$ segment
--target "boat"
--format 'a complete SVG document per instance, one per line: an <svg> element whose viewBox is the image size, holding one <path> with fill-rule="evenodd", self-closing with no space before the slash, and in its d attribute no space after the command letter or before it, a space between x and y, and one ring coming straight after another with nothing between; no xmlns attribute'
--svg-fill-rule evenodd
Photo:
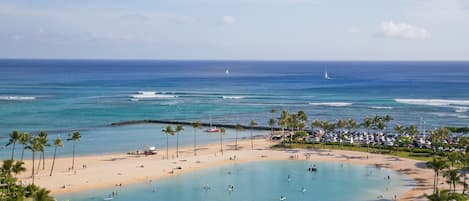
<svg viewBox="0 0 469 201"><path fill-rule="evenodd" d="M330 76L329 78L327 71L325 71L324 78L324 79L329 80L332 78Z"/></svg>
<svg viewBox="0 0 469 201"><path fill-rule="evenodd" d="M225 71L225 75L230 75L230 73L229 69L226 69Z"/></svg>
<svg viewBox="0 0 469 201"><path fill-rule="evenodd" d="M217 128L218 127L212 126L211 117L211 115L209 115L209 121L210 127L206 130L204 131L207 132L211 133L218 132L221 130Z"/></svg>

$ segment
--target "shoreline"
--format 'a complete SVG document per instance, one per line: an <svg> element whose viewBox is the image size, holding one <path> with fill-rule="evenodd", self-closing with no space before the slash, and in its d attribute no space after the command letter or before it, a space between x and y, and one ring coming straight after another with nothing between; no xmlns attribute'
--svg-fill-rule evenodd
<svg viewBox="0 0 469 201"><path fill-rule="evenodd" d="M52 159L46 159L46 169L39 172L35 183L50 190L53 195L58 195L83 191L101 189L114 187L118 184L127 185L142 183L150 180L154 181L160 179L206 168L219 166L232 163L244 163L256 161L289 160L300 160L368 165L378 165L384 168L392 169L413 179L415 183L408 191L398 195L399 200L419 200L418 196L431 193L433 180L433 171L423 167L421 161L391 156L352 151L323 149L317 150L296 149L292 150L269 149L274 142L263 139L255 139L255 150L250 150L250 140L239 141L238 146L242 148L236 151L232 149L233 142L226 142L224 146L225 152L223 157L219 151L220 144L199 145L197 156L193 156L192 147L184 147L179 149L179 159L172 158L171 154L175 156L175 148L170 150L170 160L163 160L161 155L165 155L166 150L159 150L158 155L140 156L128 155L124 153L120 154L113 154L82 156L74 158L76 162L74 171L67 170L71 165L72 157L56 158L54 176L49 176ZM18 175L18 179L31 183L30 174L31 160L24 160L28 171ZM229 156L237 155L237 160L229 160ZM291 155L298 155L298 159L292 159ZM179 166L183 168L180 170L175 168ZM305 154L310 154L309 160Z"/></svg>

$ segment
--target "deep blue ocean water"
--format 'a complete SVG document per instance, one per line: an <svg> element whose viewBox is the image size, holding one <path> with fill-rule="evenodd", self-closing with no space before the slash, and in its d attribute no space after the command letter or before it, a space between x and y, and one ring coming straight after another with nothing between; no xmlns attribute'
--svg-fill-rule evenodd
<svg viewBox="0 0 469 201"><path fill-rule="evenodd" d="M410 188L410 185L414 182L404 175L400 175L396 172L388 169L378 169L368 166L333 163L320 163L301 161L270 161L266 162L254 162L242 164L231 164L219 167L214 167L194 172L185 173L181 175L162 179L153 182L105 189L100 189L77 193L72 193L58 196L58 200L89 201L99 201L108 197L114 191L118 191L118 195L114 200L126 201L139 200L143 201L160 200L189 200L200 201L204 200L219 201L231 201L244 200L253 201L280 200L280 196L284 196L289 200L308 201L306 200L335 201L339 200L358 201L377 200L376 197L382 195L384 199L391 200L394 195L400 195ZM319 172L308 172L307 168L313 163L317 165ZM235 187L231 193L228 189L228 184ZM203 190L206 184L211 190ZM289 175L291 179L289 183L288 179ZM387 180L388 175L391 179Z"/></svg>
<svg viewBox="0 0 469 201"><path fill-rule="evenodd" d="M136 135L146 142L141 142L144 147L154 135L157 142L162 135L160 131L163 125L141 125L133 127L106 127L113 122L144 119L195 120L207 122L211 114L213 122L247 124L252 118L264 126L270 116L271 107L279 110L286 109L290 111L305 110L311 119L334 120L351 117L361 120L365 116L391 114L396 120L391 124L419 124L421 116L425 121L425 127L429 129L441 126L469 126L469 62L315 62L299 61L295 62L251 61L127 61L85 60L0 60L0 143L5 144L8 133L15 129L32 132L46 130L52 135L59 135L65 138L66 134L74 130L79 130L90 139L100 138L95 144L107 143L111 148L104 150L82 143L81 147L85 153L120 152L138 148L138 141L128 142ZM138 95L139 91L155 92L152 98L146 98ZM7 155L9 149L3 149L1 156ZM325 70L332 79L324 79ZM65 145L64 154L69 152L69 146ZM123 131L135 129L131 134ZM229 75L224 74L226 69L230 71ZM186 132L191 132L190 128L186 128Z"/></svg>

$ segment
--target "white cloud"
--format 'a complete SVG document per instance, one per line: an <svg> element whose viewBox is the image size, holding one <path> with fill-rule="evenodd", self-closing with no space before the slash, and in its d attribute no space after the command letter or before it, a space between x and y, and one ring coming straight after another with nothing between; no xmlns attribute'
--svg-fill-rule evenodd
<svg viewBox="0 0 469 201"><path fill-rule="evenodd" d="M387 21L389 22L382 22L381 24L380 31L379 35L385 37L390 38L405 39L409 40L414 39L420 39L420 40L429 38L431 35L426 29L419 27L414 26L406 23L396 23L392 21Z"/></svg>
<svg viewBox="0 0 469 201"><path fill-rule="evenodd" d="M224 24L232 24L236 23L236 18L232 16L223 16L221 20L221 23Z"/></svg>

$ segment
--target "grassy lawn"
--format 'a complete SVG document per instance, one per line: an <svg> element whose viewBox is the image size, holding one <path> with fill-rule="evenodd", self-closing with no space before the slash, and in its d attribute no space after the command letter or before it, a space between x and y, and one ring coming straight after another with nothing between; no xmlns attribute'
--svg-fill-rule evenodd
<svg viewBox="0 0 469 201"><path fill-rule="evenodd" d="M281 144L275 145L271 148L277 149L275 148L284 148L307 149L332 149L339 150L356 151L360 152L379 153L387 155L395 156L403 158L407 158L426 162L431 160L432 158L430 154L424 153L417 153L402 151L394 151L382 149L362 147L356 146L345 146L337 145L315 144L306 144L296 143L289 145L291 144L285 143L287 144Z"/></svg>

